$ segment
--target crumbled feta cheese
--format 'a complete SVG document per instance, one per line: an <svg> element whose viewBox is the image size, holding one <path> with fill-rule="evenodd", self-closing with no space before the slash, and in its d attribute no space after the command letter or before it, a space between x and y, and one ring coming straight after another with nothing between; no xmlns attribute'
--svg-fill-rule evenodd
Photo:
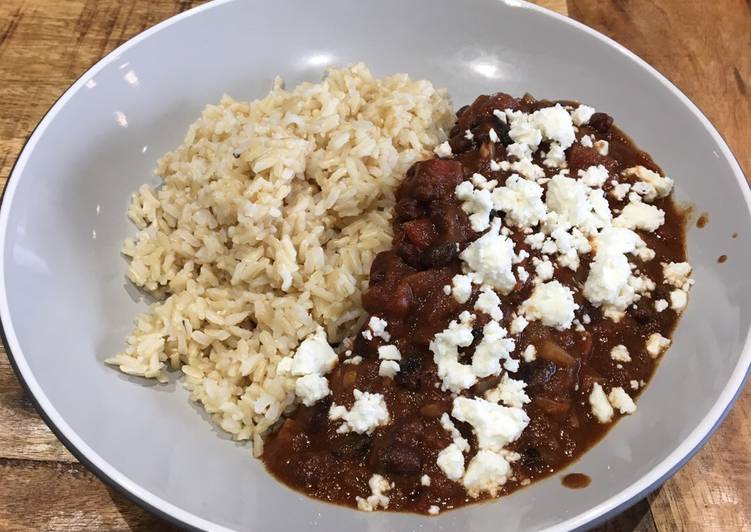
<svg viewBox="0 0 751 532"><path fill-rule="evenodd" d="M573 294L571 289L554 280L536 286L528 299L521 304L520 310L525 316L527 320L541 320L544 325L561 330L570 328L574 317L574 311L579 307L574 303Z"/></svg>
<svg viewBox="0 0 751 532"><path fill-rule="evenodd" d="M362 356L358 355L348 359L344 360L343 364L359 365L362 361Z"/></svg>
<svg viewBox="0 0 751 532"><path fill-rule="evenodd" d="M638 390L640 386L639 387L639 382L636 380L632 380L629 382L631 389L636 390Z"/></svg>
<svg viewBox="0 0 751 532"><path fill-rule="evenodd" d="M613 220L613 225L617 227L624 227L630 229L639 229L651 232L663 225L665 220L665 212L654 206L639 201L629 203L624 207L620 215Z"/></svg>
<svg viewBox="0 0 751 532"><path fill-rule="evenodd" d="M546 258L543 260L537 259L533 262L535 266L535 271L537 276L537 280L541 282L547 281L553 278L554 274L554 268L552 263Z"/></svg>
<svg viewBox="0 0 751 532"><path fill-rule="evenodd" d="M466 138L468 140L473 140L474 136L472 132L468 129L466 130L465 131L464 138Z"/></svg>
<svg viewBox="0 0 751 532"><path fill-rule="evenodd" d="M589 402L591 406L593 414L600 423L608 423L612 418L614 411L604 391L599 383L595 383L589 397Z"/></svg>
<svg viewBox="0 0 751 532"><path fill-rule="evenodd" d="M515 344L514 340L507 337L507 331L497 321L490 321L484 326L482 339L475 349L472 359L472 369L476 378L484 378L493 375L498 375L501 371L501 361L505 361L504 367L510 371L515 371L518 367L518 361L510 359L510 354L515 348Z"/></svg>
<svg viewBox="0 0 751 532"><path fill-rule="evenodd" d="M448 413L444 412L440 419L440 423L443 429L451 435L453 442L461 452L469 451L470 447L468 441L463 438L461 434L452 421Z"/></svg>
<svg viewBox="0 0 751 532"><path fill-rule="evenodd" d="M362 511L372 512L380 508L387 509L389 504L390 500L385 494L392 489L393 484L389 483L387 479L378 474L374 474L369 481L369 486L371 490L371 495L366 498L356 497L358 509Z"/></svg>
<svg viewBox="0 0 751 532"><path fill-rule="evenodd" d="M522 151L524 157L528 157L531 152L536 150L542 140L542 134L540 130L529 122L530 115L517 111L506 113L510 125L509 136L515 143L507 147L507 153L511 154L510 148L515 145L519 145L518 151Z"/></svg>
<svg viewBox="0 0 751 532"><path fill-rule="evenodd" d="M470 276L466 275L458 274L452 278L452 285L451 292L455 300L459 303L463 304L467 302L471 296L472 292L472 282Z"/></svg>
<svg viewBox="0 0 751 532"><path fill-rule="evenodd" d="M571 116L559 103L554 106L540 109L531 114L528 119L529 123L540 131L544 139L557 142L564 150L572 145L575 140L575 134Z"/></svg>
<svg viewBox="0 0 751 532"><path fill-rule="evenodd" d="M518 266L516 270L517 272L517 276L519 280L521 283L525 283L528 279L529 277L529 273L523 267L519 266Z"/></svg>
<svg viewBox="0 0 751 532"><path fill-rule="evenodd" d="M622 173L627 176L634 175L639 179L652 185L656 192L657 196L661 198L669 195L672 190L674 184L673 180L667 177L663 177L653 171L648 169L643 166L637 166L626 169Z"/></svg>
<svg viewBox="0 0 751 532"><path fill-rule="evenodd" d="M489 231L468 246L459 256L471 273L474 281L479 284L487 284L505 294L509 293L514 287L516 283L512 270L512 265L515 254L513 242L505 236L500 234L500 220L494 220Z"/></svg>
<svg viewBox="0 0 751 532"><path fill-rule="evenodd" d="M631 414L635 412L637 408L631 397L626 393L622 387L617 387L612 389L608 396L608 399L613 408L618 409L621 414Z"/></svg>
<svg viewBox="0 0 751 532"><path fill-rule="evenodd" d="M518 161L511 163L510 169L529 180L538 181L545 177L545 171L539 166L533 163L531 159L527 158L523 158Z"/></svg>
<svg viewBox="0 0 751 532"><path fill-rule="evenodd" d="M654 200L658 196L655 187L651 184L643 181L639 181L631 186L633 193L641 197L645 201L649 202Z"/></svg>
<svg viewBox="0 0 751 532"><path fill-rule="evenodd" d="M526 362L531 362L536 360L537 348L531 344L526 347L522 353L522 359Z"/></svg>
<svg viewBox="0 0 751 532"><path fill-rule="evenodd" d="M590 234L609 223L611 216L608 204L601 190L597 189L590 189L583 183L574 179L558 174L549 181L546 197L546 204L549 210L558 214L558 222L577 227L586 234Z"/></svg>
<svg viewBox="0 0 751 532"><path fill-rule="evenodd" d="M398 372L400 371L400 367L399 363L393 360L384 360L380 362L379 369L379 376L393 379Z"/></svg>
<svg viewBox="0 0 751 532"><path fill-rule="evenodd" d="M457 481L463 477L464 473L464 456L462 452L455 443L451 443L451 444L439 452L436 462L439 468L441 469L448 479Z"/></svg>
<svg viewBox="0 0 751 532"><path fill-rule="evenodd" d="M496 494L499 487L506 483L511 473L511 468L507 460L499 454L488 450L480 450L472 459L468 466L462 482L469 495L473 497L477 497L484 492L488 492L492 495Z"/></svg>
<svg viewBox="0 0 751 532"><path fill-rule="evenodd" d="M590 135L583 135L580 141L580 144L585 147L592 148L593 146L593 137Z"/></svg>
<svg viewBox="0 0 751 532"><path fill-rule="evenodd" d="M498 403L502 402L505 406L511 407L522 408L524 404L530 403L530 399L527 395L525 391L527 384L523 381L510 378L508 374L504 374L498 386L489 390L485 394L485 399L493 403Z"/></svg>
<svg viewBox="0 0 751 532"><path fill-rule="evenodd" d="M386 341L390 341L390 334L386 330L388 323L384 320L376 316L372 316L369 321L368 324L369 329L371 330L374 337L379 337Z"/></svg>
<svg viewBox="0 0 751 532"><path fill-rule="evenodd" d="M663 273L665 279L665 283L669 284L677 288L682 288L687 282L692 271L692 268L689 263L685 262L676 263L673 262L669 263L662 263Z"/></svg>
<svg viewBox="0 0 751 532"><path fill-rule="evenodd" d="M343 406L332 403L328 415L329 419L333 421L340 420L344 422L336 431L340 433L346 433L352 431L360 434L364 433L371 434L377 427L386 425L390 422L390 418L383 394L364 392L356 389L352 392L356 400L350 410Z"/></svg>
<svg viewBox="0 0 751 532"><path fill-rule="evenodd" d="M441 158L448 158L453 155L451 147L448 141L446 141L434 148L434 153Z"/></svg>
<svg viewBox="0 0 751 532"><path fill-rule="evenodd" d="M621 344L622 345L617 345L611 349L610 354L611 359L615 361L622 362L630 362L631 358L628 350L626 346Z"/></svg>
<svg viewBox="0 0 751 532"><path fill-rule="evenodd" d="M662 312L668 308L669 306L668 302L664 299L660 299L655 301L654 307L657 312Z"/></svg>
<svg viewBox="0 0 751 532"><path fill-rule="evenodd" d="M398 361L402 359L401 354L398 348L394 345L386 345L378 347L378 351L379 359L384 360L389 360Z"/></svg>
<svg viewBox="0 0 751 532"><path fill-rule="evenodd" d="M686 307L687 303L687 294L684 290L680 289L675 289L670 294L670 308L677 312L682 311Z"/></svg>
<svg viewBox="0 0 751 532"><path fill-rule="evenodd" d="M499 321L504 317L500 307L500 299L496 293L488 286L482 286L480 293L474 306L474 309L489 315L494 321Z"/></svg>
<svg viewBox="0 0 751 532"><path fill-rule="evenodd" d="M290 368L290 373L295 376L301 376L313 374L323 375L331 371L338 361L338 357L333 349L328 342L325 331L319 326L316 331L300 343L292 360Z"/></svg>
<svg viewBox="0 0 751 532"><path fill-rule="evenodd" d="M295 393L302 401L304 405L311 406L319 400L329 395L330 391L328 381L326 378L318 374L309 374L298 378L295 383Z"/></svg>
<svg viewBox="0 0 751 532"><path fill-rule="evenodd" d="M616 200L621 201L625 199L629 192L631 188L631 184L627 183L619 183L614 186L610 193Z"/></svg>
<svg viewBox="0 0 751 532"><path fill-rule="evenodd" d="M438 515L440 512L440 507L436 505L431 505L428 510L429 515Z"/></svg>
<svg viewBox="0 0 751 532"><path fill-rule="evenodd" d="M546 167L553 168L561 168L566 166L566 157L565 152L561 145L555 142L551 142L550 147L543 162Z"/></svg>
<svg viewBox="0 0 751 532"><path fill-rule="evenodd" d="M528 326L529 322L523 315L518 315L514 317L509 325L509 332L513 335L518 335Z"/></svg>
<svg viewBox="0 0 751 532"><path fill-rule="evenodd" d="M604 140L599 140L594 142L593 147L599 154L603 156L607 156L609 152L609 143Z"/></svg>
<svg viewBox="0 0 751 532"><path fill-rule="evenodd" d="M450 295L452 292L452 286L450 285L445 285L443 288L443 293L446 295Z"/></svg>
<svg viewBox="0 0 751 532"><path fill-rule="evenodd" d="M652 358L656 358L662 354L666 350L667 350L671 343L670 339L664 337L658 333L654 333L649 336L646 342L646 349L648 353Z"/></svg>
<svg viewBox="0 0 751 532"><path fill-rule="evenodd" d="M422 486L426 486L426 487L431 485L431 479L429 475L425 474L423 474L420 479L420 482Z"/></svg>
<svg viewBox="0 0 751 532"><path fill-rule="evenodd" d="M506 148L507 156L511 157L515 157L520 160L524 160L530 157L532 152L530 146L526 144L517 142L511 144ZM536 146L533 148L536 149Z"/></svg>
<svg viewBox="0 0 751 532"><path fill-rule="evenodd" d="M509 443L513 442L518 438L529 423L529 416L520 408L503 406L478 398L470 399L466 397L460 396L453 400L452 416L458 420L472 425L480 449L489 450L499 452Z"/></svg>
<svg viewBox="0 0 751 532"><path fill-rule="evenodd" d="M461 206L463 211L468 214L471 226L474 231L481 232L488 228L493 203L490 190L483 188L476 188L471 181L465 181L456 186L455 191L455 197L462 202Z"/></svg>
<svg viewBox="0 0 751 532"><path fill-rule="evenodd" d="M457 392L470 387L478 380L471 366L459 363L459 348L471 345L474 339L472 332L472 322L466 315L467 320L459 321L452 321L448 328L437 334L429 344L429 348L433 355L434 362L436 363L439 377L442 381L442 389Z"/></svg>
<svg viewBox="0 0 751 532"><path fill-rule="evenodd" d="M575 110L571 112L572 121L574 125L579 126L586 125L589 121L595 112L595 108L585 105L579 105Z"/></svg>
<svg viewBox="0 0 751 532"><path fill-rule="evenodd" d="M498 143L500 139L499 138L497 134L493 128L490 128L488 132L489 137L490 141L494 143Z"/></svg>
<svg viewBox="0 0 751 532"><path fill-rule="evenodd" d="M607 180L609 175L607 170L603 165L589 166L586 170L579 170L578 175L584 184L590 187L601 187Z"/></svg>
<svg viewBox="0 0 751 532"><path fill-rule="evenodd" d="M505 221L507 225L522 227L531 227L537 224L546 217L546 207L542 200L543 189L537 183L524 179L514 173L507 179L504 187L499 187L494 190L492 196L492 202L495 209L506 213Z"/></svg>

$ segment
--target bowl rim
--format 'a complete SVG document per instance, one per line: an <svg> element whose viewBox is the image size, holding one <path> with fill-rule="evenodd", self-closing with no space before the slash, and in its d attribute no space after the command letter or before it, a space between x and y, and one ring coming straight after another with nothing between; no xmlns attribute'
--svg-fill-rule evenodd
<svg viewBox="0 0 751 532"><path fill-rule="evenodd" d="M10 208L21 175L38 141L58 113L90 78L119 58L122 53L154 34L185 19L238 0L214 0L173 16L136 35L107 54L88 69L63 92L39 121L25 142L10 172L0 199L0 337L13 371L41 417L56 436L75 457L105 483L145 509L179 526L202 530L230 530L174 505L137 484L101 457L71 428L49 400L31 370L14 330L7 299L4 255ZM728 381L710 410L679 446L641 478L605 501L545 530L569 530L590 528L625 509L651 492L674 474L703 447L725 418L742 391L751 371L751 326L747 332L739 359ZM693 115L716 142L737 180L747 208L751 214L751 187L738 162L725 140L696 104L671 82L668 78L631 51L607 36L573 19L525 0L499 0L510 7L528 9L584 32L634 62L670 91Z"/></svg>

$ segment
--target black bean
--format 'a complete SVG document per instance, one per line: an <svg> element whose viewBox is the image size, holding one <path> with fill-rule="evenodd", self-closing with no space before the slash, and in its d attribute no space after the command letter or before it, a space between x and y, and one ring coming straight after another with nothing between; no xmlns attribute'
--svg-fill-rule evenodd
<svg viewBox="0 0 751 532"><path fill-rule="evenodd" d="M422 363L420 359L416 357L405 357L400 363L400 371L395 375L394 380L398 385L412 391L419 391L421 384L421 369Z"/></svg>
<svg viewBox="0 0 751 532"><path fill-rule="evenodd" d="M331 453L338 458L350 458L364 455L369 449L371 445L371 438L364 434L349 434L332 442Z"/></svg>
<svg viewBox="0 0 751 532"><path fill-rule="evenodd" d="M589 123L590 126L599 132L604 134L610 131L613 124L613 117L605 113L600 112L596 112L591 116Z"/></svg>
<svg viewBox="0 0 751 532"><path fill-rule="evenodd" d="M376 461L379 469L388 473L397 474L413 474L421 471L422 459L418 451L410 447L396 443L379 449L376 454Z"/></svg>
<svg viewBox="0 0 751 532"><path fill-rule="evenodd" d="M424 268L438 268L446 265L458 256L459 251L458 250L455 242L444 242L446 243L437 244L426 249L421 256L421 263Z"/></svg>
<svg viewBox="0 0 751 532"><path fill-rule="evenodd" d="M457 118L459 118L463 115L465 111L467 111L470 107L469 105L465 105L457 110L456 114Z"/></svg>

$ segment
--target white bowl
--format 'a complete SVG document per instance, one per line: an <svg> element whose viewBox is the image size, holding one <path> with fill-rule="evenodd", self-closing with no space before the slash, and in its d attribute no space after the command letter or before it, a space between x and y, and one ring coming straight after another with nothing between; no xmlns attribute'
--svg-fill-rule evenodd
<svg viewBox="0 0 751 532"><path fill-rule="evenodd" d="M751 357L747 341L751 316L749 189L740 169L722 138L693 104L662 76L622 47L578 23L517 0L429 0L361 2L289 0L284 2L219 1L197 8L150 29L113 52L80 78L49 111L27 143L11 176L0 212L0 311L10 358L48 423L73 453L95 472L145 506L182 524L208 529L349 531L571 529L601 520L643 496L680 467L703 444L726 413L744 383ZM432 518L406 514L365 514L311 500L274 481L244 447L228 440L189 401L179 384L156 385L122 375L103 364L103 359L120 350L135 314L146 305L125 279L126 262L119 252L120 242L134 230L124 215L130 193L150 177L157 157L175 146L206 103L217 101L225 91L243 100L263 96L278 73L291 85L321 78L325 66L350 64L363 59L379 75L403 71L448 88L457 107L484 93L500 90L518 95L528 91L538 97L576 99L608 112L676 181L676 197L710 213L709 226L689 231L688 250L697 283L672 347L639 402L639 412L618 423L605 439L571 468L593 477L591 488L575 491L560 486L560 474L497 501L463 508ZM728 254L727 264L716 263L720 254Z"/></svg>

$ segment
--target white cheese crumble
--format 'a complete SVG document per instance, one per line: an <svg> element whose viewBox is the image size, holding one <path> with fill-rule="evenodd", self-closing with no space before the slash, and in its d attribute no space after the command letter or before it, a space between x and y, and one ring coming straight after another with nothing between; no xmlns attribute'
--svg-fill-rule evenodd
<svg viewBox="0 0 751 532"><path fill-rule="evenodd" d="M623 171L622 174L628 176L635 176L642 181L651 184L654 188L657 195L660 198L668 196L672 190L674 183L670 178L661 176L655 172L639 165L634 167L629 168Z"/></svg>
<svg viewBox="0 0 751 532"><path fill-rule="evenodd" d="M550 146L543 163L546 167L553 168L562 168L566 166L566 157L565 152L562 146L555 142L551 142Z"/></svg>
<svg viewBox="0 0 751 532"><path fill-rule="evenodd" d="M586 234L593 234L596 230L609 224L612 217L608 204L601 189L591 189L582 182L559 173L549 181L546 197L546 204L549 210L557 213L557 223L566 224L577 228Z"/></svg>
<svg viewBox="0 0 751 532"><path fill-rule="evenodd" d="M490 321L484 326L482 339L475 349L472 359L472 370L476 378L484 378L493 375L498 375L501 371L501 361L504 361L504 367L509 371L517 371L518 367L518 361L510 358L510 354L515 348L515 344L514 340L507 337L507 331L497 321Z"/></svg>
<svg viewBox="0 0 751 532"><path fill-rule="evenodd" d="M678 312L682 311L686 307L687 303L687 292L681 289L675 289L670 294L670 308Z"/></svg>
<svg viewBox="0 0 751 532"><path fill-rule="evenodd" d="M521 333L528 326L529 322L523 315L518 315L514 316L509 325L509 332L513 335L517 335Z"/></svg>
<svg viewBox="0 0 751 532"><path fill-rule="evenodd" d="M585 147L592 148L593 146L593 137L590 135L583 135L580 141L580 144Z"/></svg>
<svg viewBox="0 0 751 532"><path fill-rule="evenodd" d="M454 442L439 452L436 462L438 466L450 480L457 481L464 475L464 456L462 452L456 444Z"/></svg>
<svg viewBox="0 0 751 532"><path fill-rule="evenodd" d="M357 355L357 356L352 357L347 359L342 362L345 364L358 365L363 361L362 356Z"/></svg>
<svg viewBox="0 0 751 532"><path fill-rule="evenodd" d="M398 348L394 345L386 345L378 347L378 351L379 359L383 360L387 360L398 361L402 359L401 354Z"/></svg>
<svg viewBox="0 0 751 532"><path fill-rule="evenodd" d="M499 321L504 317L500 305L500 299L496 293L488 286L485 285L481 287L480 293L474 305L474 310L483 312L491 317L494 321Z"/></svg>
<svg viewBox="0 0 751 532"><path fill-rule="evenodd" d="M685 262L676 263L673 262L669 263L662 263L663 273L665 279L665 283L669 284L677 288L682 288L687 282L692 271L692 268L689 263Z"/></svg>
<svg viewBox="0 0 751 532"><path fill-rule="evenodd" d="M552 263L546 258L542 260L535 257L533 260L536 276L536 282L542 282L547 281L552 279L554 275L554 268Z"/></svg>
<svg viewBox="0 0 751 532"><path fill-rule="evenodd" d="M506 483L511 473L511 467L507 460L501 455L495 452L484 450L480 450L472 459L468 466L462 482L471 497L478 497L481 493L486 491L493 495L497 493L498 488Z"/></svg>
<svg viewBox="0 0 751 532"><path fill-rule="evenodd" d="M575 133L573 128L572 117L559 103L554 106L540 109L529 115L529 123L540 131L543 139L557 142L564 149L569 148L575 140Z"/></svg>
<svg viewBox="0 0 751 532"><path fill-rule="evenodd" d="M379 337L386 341L390 341L390 334L386 330L388 323L384 320L376 316L372 316L368 323L368 327L372 333L373 337Z"/></svg>
<svg viewBox="0 0 751 532"><path fill-rule="evenodd" d="M527 320L540 320L544 325L561 330L570 328L574 317L574 312L579 306L575 304L571 289L558 281L554 280L536 286L528 299L521 304L520 310L525 316Z"/></svg>
<svg viewBox="0 0 751 532"><path fill-rule="evenodd" d="M527 384L523 381L510 378L508 374L504 374L498 386L489 390L485 394L485 399L493 403L498 403L502 402L505 406L511 407L522 408L524 404L530 403L530 399L527 395L525 391Z"/></svg>
<svg viewBox="0 0 751 532"><path fill-rule="evenodd" d="M423 474L420 479L420 482L422 486L426 486L426 487L431 485L431 479L429 475L425 474Z"/></svg>
<svg viewBox="0 0 751 532"><path fill-rule="evenodd" d="M650 232L654 231L664 224L665 218L665 212L658 208L652 205L639 201L628 203L623 209L620 215L613 220L613 225L617 227L624 227L630 229L640 229Z"/></svg>
<svg viewBox="0 0 751 532"><path fill-rule="evenodd" d="M627 183L618 183L613 186L613 188L610 193L612 197L619 201L623 201L628 194L631 188L631 184Z"/></svg>
<svg viewBox="0 0 751 532"><path fill-rule="evenodd" d="M579 105L575 110L571 112L572 121L574 125L579 126L586 125L589 121L595 112L595 108L585 105Z"/></svg>
<svg viewBox="0 0 751 532"><path fill-rule="evenodd" d="M621 344L613 347L610 352L610 356L612 360L620 362L630 362L631 358L628 350L626 346Z"/></svg>
<svg viewBox="0 0 751 532"><path fill-rule="evenodd" d="M451 321L448 328L437 334L429 344L429 348L433 355L434 362L436 363L439 377L442 381L442 389L457 392L470 387L476 383L477 379L471 366L459 363L459 348L471 345L474 339L472 332L472 316L467 312L463 312L460 316L460 321Z"/></svg>
<svg viewBox="0 0 751 532"><path fill-rule="evenodd" d="M536 360L537 349L534 345L530 344L523 350L522 355L522 359L526 362L531 362Z"/></svg>
<svg viewBox="0 0 751 532"><path fill-rule="evenodd" d="M589 402L591 406L593 415L601 423L607 423L611 421L614 411L604 391L599 383L595 383L589 397Z"/></svg>
<svg viewBox="0 0 751 532"><path fill-rule="evenodd" d="M490 141L494 143L498 143L500 139L499 138L497 134L493 128L490 128L488 132L489 137Z"/></svg>
<svg viewBox="0 0 751 532"><path fill-rule="evenodd" d="M465 131L464 138L466 138L468 140L473 140L474 136L472 132L468 129L466 130Z"/></svg>
<svg viewBox="0 0 751 532"><path fill-rule="evenodd" d="M338 357L333 349L328 342L325 331L319 326L316 331L301 342L290 362L285 365L289 364L289 373L294 376L301 376L313 374L318 374L322 375L331 371L338 361ZM284 370L282 363L289 359L283 359L280 363L279 371L283 372Z"/></svg>
<svg viewBox="0 0 751 532"><path fill-rule="evenodd" d="M666 350L667 350L671 343L670 339L664 337L658 333L654 333L649 336L646 342L646 349L648 353L652 358L656 358L662 354Z"/></svg>
<svg viewBox="0 0 751 532"><path fill-rule="evenodd" d="M311 406L318 401L330 394L329 384L326 378L317 374L309 374L298 378L295 383L295 393L302 401L305 406Z"/></svg>
<svg viewBox="0 0 751 532"><path fill-rule="evenodd" d="M452 416L458 420L470 424L477 438L479 448L499 452L509 443L513 442L518 438L529 423L529 416L520 408L503 406L478 398L471 399L460 396L453 400Z"/></svg>
<svg viewBox="0 0 751 532"><path fill-rule="evenodd" d="M514 287L516 283L512 270L513 260L515 255L513 242L505 236L500 234L500 220L496 219L488 232L468 246L459 256L469 270L476 284L487 284L505 294L509 293Z"/></svg>
<svg viewBox="0 0 751 532"><path fill-rule="evenodd" d="M462 210L468 214L471 226L474 231L479 232L483 231L489 227L490 219L490 214L493 207L490 190L483 188L476 188L471 181L465 181L456 186L455 191L455 197L462 202Z"/></svg>
<svg viewBox="0 0 751 532"><path fill-rule="evenodd" d="M546 207L542 200L543 190L537 183L521 178L518 174L513 174L506 181L505 186L496 188L493 192L492 197L493 205L495 209L506 213L505 223L511 226L524 227L531 227L537 224L546 217Z"/></svg>
<svg viewBox="0 0 751 532"><path fill-rule="evenodd" d="M456 274L452 279L452 283L451 292L455 300L459 303L463 304L467 302L471 296L472 292L472 281L469 275Z"/></svg>
<svg viewBox="0 0 751 532"><path fill-rule="evenodd" d="M660 299L655 301L654 306L656 311L658 312L662 312L668 308L669 306L668 302L664 299Z"/></svg>
<svg viewBox="0 0 751 532"><path fill-rule="evenodd" d="M607 180L609 175L607 170L603 165L589 166L586 170L579 170L578 175L584 184L590 187L602 187Z"/></svg>
<svg viewBox="0 0 751 532"><path fill-rule="evenodd" d="M378 373L380 377L391 378L393 379L400 370L400 366L399 363L393 360L384 360L380 362L379 369L379 373Z"/></svg>
<svg viewBox="0 0 751 532"><path fill-rule="evenodd" d="M453 155L451 147L448 141L446 141L434 148L434 153L441 158L448 158Z"/></svg>
<svg viewBox="0 0 751 532"><path fill-rule="evenodd" d="M632 398L626 393L622 387L616 387L611 390L608 396L608 399L613 408L617 409L622 414L631 414L635 412L637 408Z"/></svg>
<svg viewBox="0 0 751 532"><path fill-rule="evenodd" d="M597 140L599 141L595 141L593 146L596 151L601 155L603 156L607 156L609 152L609 144L607 141L603 140Z"/></svg>
<svg viewBox="0 0 751 532"><path fill-rule="evenodd" d="M332 403L328 415L331 421L342 420L343 424L337 429L338 434L353 431L360 434L364 433L371 434L377 427L386 425L390 422L390 418L383 394L365 392L355 389L353 393L355 401L351 409Z"/></svg>
<svg viewBox="0 0 751 532"><path fill-rule="evenodd" d="M636 380L631 380L629 383L630 386L632 390L638 390L640 386L638 381Z"/></svg>
<svg viewBox="0 0 751 532"><path fill-rule="evenodd" d="M374 474L369 480L369 486L371 490L371 495L366 498L356 496L357 508L362 511L372 512L380 508L387 509L389 504L390 500L385 494L393 488L393 484L389 482L386 478L378 474Z"/></svg>
<svg viewBox="0 0 751 532"><path fill-rule="evenodd" d="M438 515L440 512L440 507L436 505L431 505L428 510L429 515Z"/></svg>

